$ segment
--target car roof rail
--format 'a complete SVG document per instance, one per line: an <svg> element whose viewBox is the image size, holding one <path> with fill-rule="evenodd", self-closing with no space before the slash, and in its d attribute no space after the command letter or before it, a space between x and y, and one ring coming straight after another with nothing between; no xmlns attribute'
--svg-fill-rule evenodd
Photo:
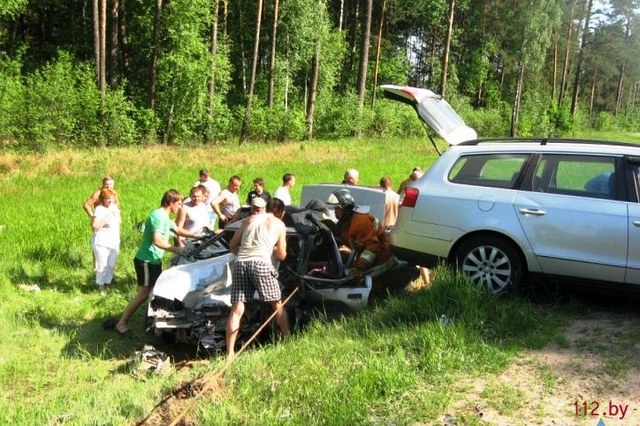
<svg viewBox="0 0 640 426"><path fill-rule="evenodd" d="M608 141L602 140L580 139L556 138L541 138L519 137L512 138L507 137L505 138L486 138L467 141L459 143L458 145L467 146L472 146L484 143L535 143L544 146L550 144L574 144L597 145L622 146L640 148L640 145L634 143L626 142Z"/></svg>

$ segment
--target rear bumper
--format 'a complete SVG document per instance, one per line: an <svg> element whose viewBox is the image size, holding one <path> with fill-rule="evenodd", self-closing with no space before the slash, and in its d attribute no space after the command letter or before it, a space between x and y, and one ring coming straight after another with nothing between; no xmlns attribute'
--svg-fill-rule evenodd
<svg viewBox="0 0 640 426"><path fill-rule="evenodd" d="M421 252L405 248L392 245L391 248L392 252L400 259L414 264L429 268L432 268L447 260L446 259L435 255L428 254Z"/></svg>

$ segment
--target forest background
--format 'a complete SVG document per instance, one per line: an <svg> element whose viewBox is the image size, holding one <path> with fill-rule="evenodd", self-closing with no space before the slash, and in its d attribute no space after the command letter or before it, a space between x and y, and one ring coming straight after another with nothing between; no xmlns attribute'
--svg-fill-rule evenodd
<svg viewBox="0 0 640 426"><path fill-rule="evenodd" d="M640 0L350 0L158 0L154 2L131 0L0 0L0 150L42 151L57 148L138 145L156 143L183 145L195 143L216 144L249 140L285 141L318 138L415 136L424 134L411 110L376 98L381 83L427 87L444 96L481 136L567 136L589 129L600 131L636 131L640 126L640 111L636 103L640 66L638 29Z"/></svg>

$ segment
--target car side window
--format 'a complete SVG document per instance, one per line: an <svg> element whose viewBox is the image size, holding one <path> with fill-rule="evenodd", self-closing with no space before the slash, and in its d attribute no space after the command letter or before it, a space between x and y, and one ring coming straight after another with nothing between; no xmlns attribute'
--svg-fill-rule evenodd
<svg viewBox="0 0 640 426"><path fill-rule="evenodd" d="M451 182L471 185L502 188L513 188L525 165L530 155L528 154L510 154L497 153L493 154L464 155L459 158L454 165L451 170L448 177Z"/></svg>
<svg viewBox="0 0 640 426"><path fill-rule="evenodd" d="M615 174L615 157L576 155L542 154L534 174L532 185L532 190L537 192L581 196L585 197L614 199L616 195Z"/></svg>

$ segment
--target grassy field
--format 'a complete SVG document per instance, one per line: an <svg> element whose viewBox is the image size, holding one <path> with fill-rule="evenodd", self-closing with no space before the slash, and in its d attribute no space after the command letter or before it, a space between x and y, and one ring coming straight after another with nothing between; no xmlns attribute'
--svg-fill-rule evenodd
<svg viewBox="0 0 640 426"><path fill-rule="evenodd" d="M376 185L382 175L389 175L397 186L417 164L428 168L437 154L424 140L343 141L184 148L157 147L34 154L0 153L0 284L0 382L0 423L5 424L53 424L96 425L133 424L150 413L156 403L180 382L220 367L221 359L194 363L171 374L137 379L130 374L136 352L142 349L141 313L136 314L133 325L138 332L134 339L122 339L100 327L103 318L120 313L135 290L132 259L140 240L139 224L159 203L162 193L171 187L186 193L204 166L224 185L233 173L243 177L242 199L246 197L252 179L261 175L272 193L284 172L296 173L298 185L292 195L298 201L302 184L340 181L345 168L359 168L363 185ZM460 378L499 373L520 351L562 341L557 328L564 318L553 306L533 304L521 299L495 300L443 269L431 290L395 297L358 315L332 323L317 322L288 342L245 353L225 375L217 391L204 398L187 416L195 424L401 424L418 422L433 423L457 396L455 384ZM122 245L113 292L104 298L97 294L93 282L89 219L80 206L105 175L114 176L120 196L123 216ZM447 326L437 319L444 313L454 321Z"/></svg>

